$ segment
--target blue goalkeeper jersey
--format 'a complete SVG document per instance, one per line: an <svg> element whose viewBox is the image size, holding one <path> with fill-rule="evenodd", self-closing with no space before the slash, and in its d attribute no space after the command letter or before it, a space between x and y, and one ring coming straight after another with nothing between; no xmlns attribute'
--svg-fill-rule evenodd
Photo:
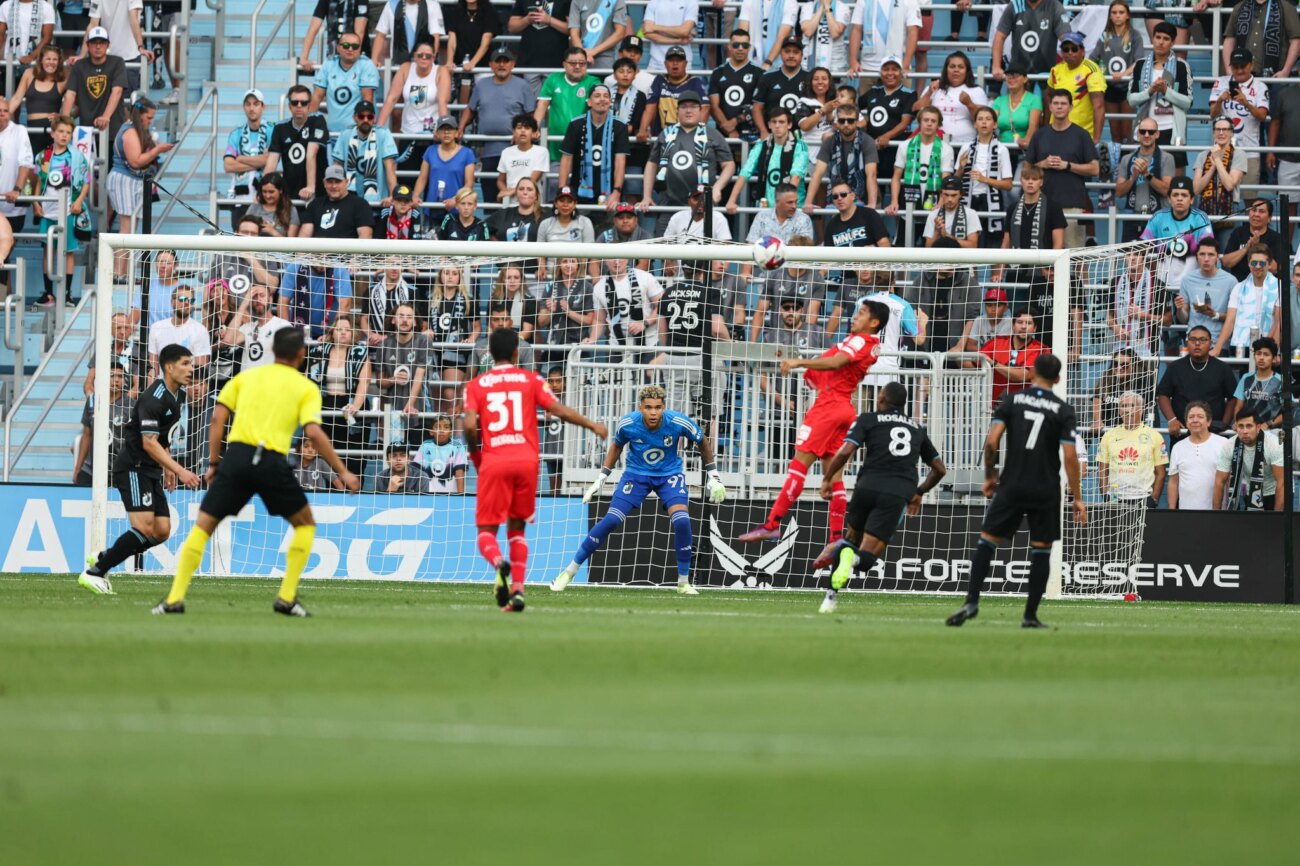
<svg viewBox="0 0 1300 866"><path fill-rule="evenodd" d="M683 462L679 452L679 444L682 437L699 444L703 437L702 429L686 415L670 410L666 410L658 428L653 430L646 427L640 411L633 411L621 417L615 425L614 442L626 449L626 473L649 477L660 477L682 474Z"/></svg>

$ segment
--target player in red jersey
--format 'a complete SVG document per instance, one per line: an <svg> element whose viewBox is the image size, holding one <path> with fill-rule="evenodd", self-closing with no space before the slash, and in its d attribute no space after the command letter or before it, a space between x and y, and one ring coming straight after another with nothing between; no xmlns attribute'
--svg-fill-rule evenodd
<svg viewBox="0 0 1300 866"><path fill-rule="evenodd" d="M540 467L537 415L539 407L566 422L587 428L604 440L608 434L605 425L591 420L559 402L539 374L518 368L519 336L510 328L496 328L489 337L489 350L495 363L492 369L474 378L467 386L464 407L464 435L471 459L478 471L476 514L479 551L496 571L495 601L505 611L518 612L524 610L524 579L528 550L524 524L534 516ZM497 539L500 524L506 521L510 560L503 558ZM479 415L486 415L484 428L480 429Z"/></svg>
<svg viewBox="0 0 1300 866"><path fill-rule="evenodd" d="M824 473L830 459L843 443L845 435L858 415L852 401L857 387L879 355L880 345L877 335L889 322L890 308L880 301L865 300L860 304L853 317L848 337L815 359L782 359L779 372L784 376L796 368L806 368L805 382L818 393L796 436L795 451L786 480L765 523L739 536L740 542L753 542L780 538L780 522L802 492L808 470L814 459L821 459ZM836 542L842 535L849 500L839 472L833 476L830 504L829 542Z"/></svg>

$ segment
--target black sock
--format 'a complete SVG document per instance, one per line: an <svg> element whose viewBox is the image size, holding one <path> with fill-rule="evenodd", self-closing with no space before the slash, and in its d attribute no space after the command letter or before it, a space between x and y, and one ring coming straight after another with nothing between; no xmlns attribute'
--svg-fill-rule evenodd
<svg viewBox="0 0 1300 866"><path fill-rule="evenodd" d="M43 275L44 295L53 296L53 283L48 275Z"/></svg>
<svg viewBox="0 0 1300 866"><path fill-rule="evenodd" d="M972 560L972 566L965 603L977 605L995 554L997 550L997 545L987 539L979 538Z"/></svg>
<svg viewBox="0 0 1300 866"><path fill-rule="evenodd" d="M1028 594L1024 615L1025 619L1036 618L1038 607L1046 588L1050 574L1051 548L1031 548Z"/></svg>
<svg viewBox="0 0 1300 866"><path fill-rule="evenodd" d="M157 543L149 537L133 529L129 529L114 542L112 546L100 554L95 564L89 570L93 573L102 576L132 556L142 553Z"/></svg>
<svg viewBox="0 0 1300 866"><path fill-rule="evenodd" d="M879 558L876 554L870 552L863 549L858 550L858 563L856 567L859 571L864 573L870 570L878 562Z"/></svg>
<svg viewBox="0 0 1300 866"><path fill-rule="evenodd" d="M70 273L65 276L65 297L69 299L72 295L72 290L74 275Z"/></svg>

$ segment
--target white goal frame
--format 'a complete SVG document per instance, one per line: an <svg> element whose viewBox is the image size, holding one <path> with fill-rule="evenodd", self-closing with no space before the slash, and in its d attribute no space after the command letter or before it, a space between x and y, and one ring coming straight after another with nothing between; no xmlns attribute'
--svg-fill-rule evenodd
<svg viewBox="0 0 1300 866"><path fill-rule="evenodd" d="M99 236L96 288L113 287L115 254L173 249L213 253L258 253L288 255L437 256L499 259L577 257L583 259L672 259L721 260L754 266L750 244L649 243L603 244L526 242L522 243L409 240L347 240L312 238L252 238L233 235L152 235L105 233ZM1085 252L1095 256L1099 249L1042 251L985 249L944 249L888 247L844 248L786 246L786 262L893 264L950 263L971 266L1054 267L1053 310L1069 310L1070 280L1075 257ZM109 487L109 420L106 412L94 412L92 501L88 551L105 549ZM111 351L113 306L110 288L108 296L97 294L94 309L94 356L107 357ZM1053 543L1048 598L1061 596L1064 539ZM96 363L93 392L96 406L109 405L110 365ZM1054 315L1051 346L1068 346L1069 315ZM1062 378L1053 390L1064 400L1067 392L1066 365L1062 364Z"/></svg>

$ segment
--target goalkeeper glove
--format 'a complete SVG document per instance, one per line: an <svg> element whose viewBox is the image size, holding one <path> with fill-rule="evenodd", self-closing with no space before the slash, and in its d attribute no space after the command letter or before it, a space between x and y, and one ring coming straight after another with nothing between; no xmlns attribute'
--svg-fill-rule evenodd
<svg viewBox="0 0 1300 866"><path fill-rule="evenodd" d="M705 488L710 501L715 504L720 504L726 499L726 489L723 484L718 473L712 466L706 467L707 477Z"/></svg>
<svg viewBox="0 0 1300 866"><path fill-rule="evenodd" d="M602 467L600 471L600 477L593 482L585 491L582 498L582 503L588 503L594 497L599 494L603 485L611 473L610 469L606 467Z"/></svg>

